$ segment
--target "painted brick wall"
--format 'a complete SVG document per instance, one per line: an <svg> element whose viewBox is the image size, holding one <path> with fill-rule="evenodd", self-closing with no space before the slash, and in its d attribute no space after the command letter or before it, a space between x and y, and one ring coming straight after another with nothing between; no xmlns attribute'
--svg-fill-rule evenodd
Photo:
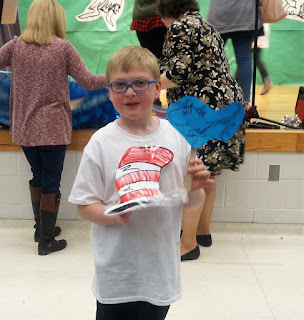
<svg viewBox="0 0 304 320"><path fill-rule="evenodd" d="M239 172L224 170L221 176L216 178L217 188L217 196L212 220L216 222L288 223L304 223L304 172L302 168L304 161L304 154L288 153L246 153L245 162ZM30 169L23 152L2 152L0 154L0 218L9 219L32 219L32 213L28 187L28 182L31 176ZM67 199L73 183L82 154L81 152L67 152L63 173L61 186L62 198L58 219L77 220L77 213L76 206L68 203ZM269 165L280 165L280 181L268 181Z"/></svg>
<svg viewBox="0 0 304 320"><path fill-rule="evenodd" d="M32 219L33 215L31 206L28 182L31 177L30 168L24 155L23 152L6 152L2 151L0 154L0 177L1 181L0 188L0 218L11 219ZM77 219L77 213L76 206L68 202L67 199L74 181L82 153L78 152L67 152L62 176L61 189L62 197L58 219L66 219L73 220Z"/></svg>
<svg viewBox="0 0 304 320"><path fill-rule="evenodd" d="M246 153L245 162L241 167L240 172L225 171L216 179L217 185L217 195L213 217L213 221L222 222L245 222L268 223L304 223L304 171L302 168L304 161L304 154L290 153ZM269 165L280 165L280 181L268 181L269 171Z"/></svg>

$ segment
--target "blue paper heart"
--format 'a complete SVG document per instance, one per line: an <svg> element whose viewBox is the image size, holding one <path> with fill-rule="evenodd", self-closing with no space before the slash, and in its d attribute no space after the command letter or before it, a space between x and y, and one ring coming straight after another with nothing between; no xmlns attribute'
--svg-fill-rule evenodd
<svg viewBox="0 0 304 320"><path fill-rule="evenodd" d="M214 110L194 96L185 96L169 106L167 112L167 118L171 125L181 133L192 147L193 148L198 148L202 146L211 139L216 139L225 142L231 139L239 128L243 120L245 111L244 110L244 106L239 102L235 102L220 110Z"/></svg>

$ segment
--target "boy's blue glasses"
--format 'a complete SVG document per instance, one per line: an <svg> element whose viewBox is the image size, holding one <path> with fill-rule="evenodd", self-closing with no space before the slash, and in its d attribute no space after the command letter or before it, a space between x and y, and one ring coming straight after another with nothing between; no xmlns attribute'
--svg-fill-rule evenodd
<svg viewBox="0 0 304 320"><path fill-rule="evenodd" d="M107 86L111 88L113 92L126 92L129 87L131 87L135 92L138 91L144 91L148 89L150 85L150 84L155 83L159 80L157 79L151 81L147 79L136 79L128 83L123 80L116 80L112 82L107 84Z"/></svg>

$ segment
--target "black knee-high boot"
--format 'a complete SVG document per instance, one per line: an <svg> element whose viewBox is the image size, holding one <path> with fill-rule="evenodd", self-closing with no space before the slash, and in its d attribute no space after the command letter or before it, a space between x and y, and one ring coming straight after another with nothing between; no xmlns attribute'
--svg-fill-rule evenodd
<svg viewBox="0 0 304 320"><path fill-rule="evenodd" d="M34 215L35 224L34 227L35 228L34 239L35 242L38 242L40 237L40 201L42 192L42 188L40 187L33 187L29 184L30 193L31 197L32 207Z"/></svg>
<svg viewBox="0 0 304 320"><path fill-rule="evenodd" d="M33 210L35 223L34 228L35 228L34 239L35 242L39 242L40 238L40 204L42 192L42 190L41 186L37 187L32 187L30 183L29 184L30 193L31 197L32 207ZM61 228L57 226L56 226L54 230L54 237L58 236L61 232Z"/></svg>
<svg viewBox="0 0 304 320"><path fill-rule="evenodd" d="M46 255L50 253L64 249L67 245L66 240L60 240L58 241L54 239L54 232L60 201L60 193L54 193L50 194L42 194L41 198L40 209L40 238L38 246L38 255Z"/></svg>

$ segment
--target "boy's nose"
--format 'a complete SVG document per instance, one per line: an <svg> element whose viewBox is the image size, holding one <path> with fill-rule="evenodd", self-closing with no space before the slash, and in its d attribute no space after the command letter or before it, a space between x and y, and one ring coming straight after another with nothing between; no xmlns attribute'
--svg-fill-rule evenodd
<svg viewBox="0 0 304 320"><path fill-rule="evenodd" d="M132 87L128 87L126 91L126 95L135 95L136 94Z"/></svg>

